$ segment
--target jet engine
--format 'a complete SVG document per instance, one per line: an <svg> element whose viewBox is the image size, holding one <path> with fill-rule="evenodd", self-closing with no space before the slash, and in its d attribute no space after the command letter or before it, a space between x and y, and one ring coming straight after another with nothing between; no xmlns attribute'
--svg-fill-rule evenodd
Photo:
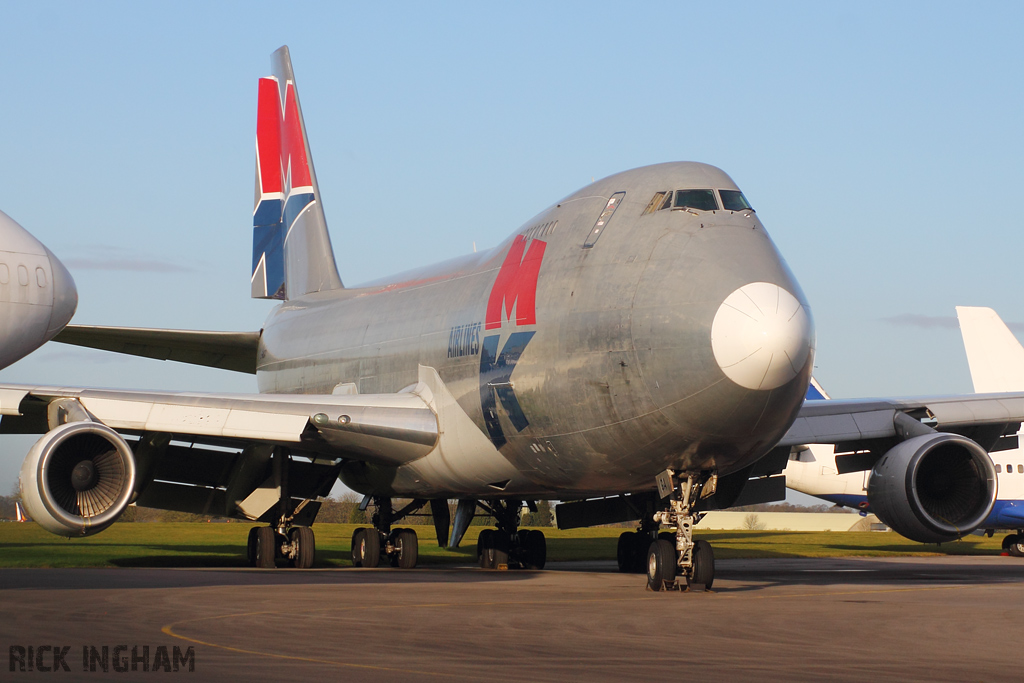
<svg viewBox="0 0 1024 683"><path fill-rule="evenodd" d="M957 539L975 530L990 513L997 495L997 481L993 464L985 449L972 440L956 434L931 433L910 438L888 451L875 465L868 484L868 500L872 510L882 522L909 539L924 543L938 543Z"/></svg>
<svg viewBox="0 0 1024 683"><path fill-rule="evenodd" d="M30 450L21 468L19 480L22 500L27 512L41 526L54 534L71 537L95 534L111 525L125 510L134 492L136 470L132 450L125 440L112 429L98 422L82 421L63 424L45 434Z"/></svg>

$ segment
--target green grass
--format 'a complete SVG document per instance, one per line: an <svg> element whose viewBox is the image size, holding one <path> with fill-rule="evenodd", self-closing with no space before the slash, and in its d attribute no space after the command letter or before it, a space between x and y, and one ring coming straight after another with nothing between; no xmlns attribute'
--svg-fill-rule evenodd
<svg viewBox="0 0 1024 683"><path fill-rule="evenodd" d="M244 554L249 525L238 523L216 524L188 523L120 523L94 536L68 540L51 534L32 523L1 523L0 528L0 567L246 567ZM998 555L1001 550L1001 535L990 539L977 536L939 546L917 544L893 533L861 532L742 531L705 531L694 535L712 542L717 559L733 558L976 555ZM597 528L562 531L546 528L549 561L615 559L617 538L624 528ZM350 567L350 538L355 525L339 524L316 524L317 567ZM451 552L437 547L433 527L418 526L421 565L474 562L477 527L471 527L460 549Z"/></svg>

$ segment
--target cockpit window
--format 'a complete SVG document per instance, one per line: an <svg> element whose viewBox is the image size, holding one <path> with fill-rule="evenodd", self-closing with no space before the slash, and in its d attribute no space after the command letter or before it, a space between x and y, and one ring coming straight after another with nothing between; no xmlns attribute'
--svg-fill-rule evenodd
<svg viewBox="0 0 1024 683"><path fill-rule="evenodd" d="M719 190L721 197L723 206L725 210L734 211L753 210L751 206L744 196L741 191L735 190Z"/></svg>
<svg viewBox="0 0 1024 683"><path fill-rule="evenodd" d="M642 215L650 214L662 208L666 195L671 195L671 192L660 191L656 193L644 211Z"/></svg>
<svg viewBox="0 0 1024 683"><path fill-rule="evenodd" d="M711 211L719 209L713 190L707 189L694 189L690 190L676 190L673 208L689 208L704 211Z"/></svg>

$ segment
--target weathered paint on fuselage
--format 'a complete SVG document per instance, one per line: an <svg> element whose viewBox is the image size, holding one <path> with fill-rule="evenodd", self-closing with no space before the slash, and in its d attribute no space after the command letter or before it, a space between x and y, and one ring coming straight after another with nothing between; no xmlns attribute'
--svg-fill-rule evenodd
<svg viewBox="0 0 1024 683"><path fill-rule="evenodd" d="M487 337L501 333L496 349L506 349L512 333L534 332L514 366L510 387L523 414L510 416L507 403L496 399L500 452L519 472L502 490L476 490L478 497L518 495L569 497L574 493L599 494L651 488L655 474L665 469L734 471L761 457L787 431L802 403L813 363L813 352L791 381L770 391L745 389L726 378L711 348L711 324L725 297L750 282L769 282L784 288L806 306L804 296L761 223L753 212L644 211L655 192L687 188L738 189L728 176L714 167L692 163L669 163L627 171L591 184L534 217L496 248L366 286L313 295L282 303L270 316L263 331L258 374L261 393L330 393L339 383L356 383L360 393L392 393L417 382L418 365L434 367L455 398L484 434L496 434L485 422L481 386L481 349ZM546 242L536 285L536 324L517 324L517 310L508 318L503 305L500 329L485 329L485 313L501 266L518 235L527 235L527 255L534 240ZM345 481L366 493L371 481L386 481L392 495L427 495L436 488L418 476L413 462L409 471ZM582 247L611 196L626 193L594 247ZM466 494L480 484L467 475Z"/></svg>

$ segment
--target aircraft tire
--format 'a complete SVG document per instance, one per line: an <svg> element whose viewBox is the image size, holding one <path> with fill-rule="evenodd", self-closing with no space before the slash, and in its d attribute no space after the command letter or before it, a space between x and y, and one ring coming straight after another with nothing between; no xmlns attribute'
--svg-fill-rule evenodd
<svg viewBox="0 0 1024 683"><path fill-rule="evenodd" d="M247 542L247 561L250 567L256 567L257 555L257 535L258 527L253 527L249 530Z"/></svg>
<svg viewBox="0 0 1024 683"><path fill-rule="evenodd" d="M1011 556L1018 557L1024 557L1024 537L1018 534L1011 537L1010 542L1007 549Z"/></svg>
<svg viewBox="0 0 1024 683"><path fill-rule="evenodd" d="M543 569L546 563L546 539L542 531L536 530L528 530L520 533L522 541L525 568L539 570Z"/></svg>
<svg viewBox="0 0 1024 683"><path fill-rule="evenodd" d="M494 568L493 561L492 552L493 548L495 531L491 529L484 529L479 533L477 544L477 557L479 566L484 569Z"/></svg>
<svg viewBox="0 0 1024 683"><path fill-rule="evenodd" d="M312 529L308 527L294 527L290 532L291 543L299 545L295 556L290 563L292 567L302 569L312 568L315 557L315 537Z"/></svg>
<svg viewBox="0 0 1024 683"><path fill-rule="evenodd" d="M693 561L693 567L691 583L696 584L703 584L706 590L710 590L714 581L715 571L715 561L712 547L707 541L699 540L695 542L692 555Z"/></svg>
<svg viewBox="0 0 1024 683"><path fill-rule="evenodd" d="M498 569L503 565L507 570L509 562L509 554L510 540L506 534L496 531L492 537L493 538L490 565L491 569Z"/></svg>
<svg viewBox="0 0 1024 683"><path fill-rule="evenodd" d="M256 528L256 566L263 569L275 568L275 563L277 539L276 531L272 528L268 526Z"/></svg>
<svg viewBox="0 0 1024 683"><path fill-rule="evenodd" d="M642 536L636 532L631 531L620 534L617 546L617 560L619 572L624 573L637 573L643 565L643 560L646 556L645 552L639 552Z"/></svg>
<svg viewBox="0 0 1024 683"><path fill-rule="evenodd" d="M638 531L633 541L632 557L633 559L631 573L642 574L646 572L647 558L647 554L652 540L648 534Z"/></svg>
<svg viewBox="0 0 1024 683"><path fill-rule="evenodd" d="M676 551L674 545L663 539L658 539L650 545L647 555L647 583L648 589L656 592L664 590L675 582L677 565L676 560Z"/></svg>
<svg viewBox="0 0 1024 683"><path fill-rule="evenodd" d="M395 554L395 566L402 569L411 569L416 566L418 559L418 539L415 531L411 529L400 529L396 536L396 543L398 550Z"/></svg>
<svg viewBox="0 0 1024 683"><path fill-rule="evenodd" d="M368 529L363 529L364 533L359 546L359 554L361 566L367 568L374 568L378 567L380 563L381 544L380 534L373 528Z"/></svg>
<svg viewBox="0 0 1024 683"><path fill-rule="evenodd" d="M360 550L362 543L362 538L366 531L365 528L356 528L353 532L351 542L351 549L350 551L352 563L354 567L362 567Z"/></svg>

